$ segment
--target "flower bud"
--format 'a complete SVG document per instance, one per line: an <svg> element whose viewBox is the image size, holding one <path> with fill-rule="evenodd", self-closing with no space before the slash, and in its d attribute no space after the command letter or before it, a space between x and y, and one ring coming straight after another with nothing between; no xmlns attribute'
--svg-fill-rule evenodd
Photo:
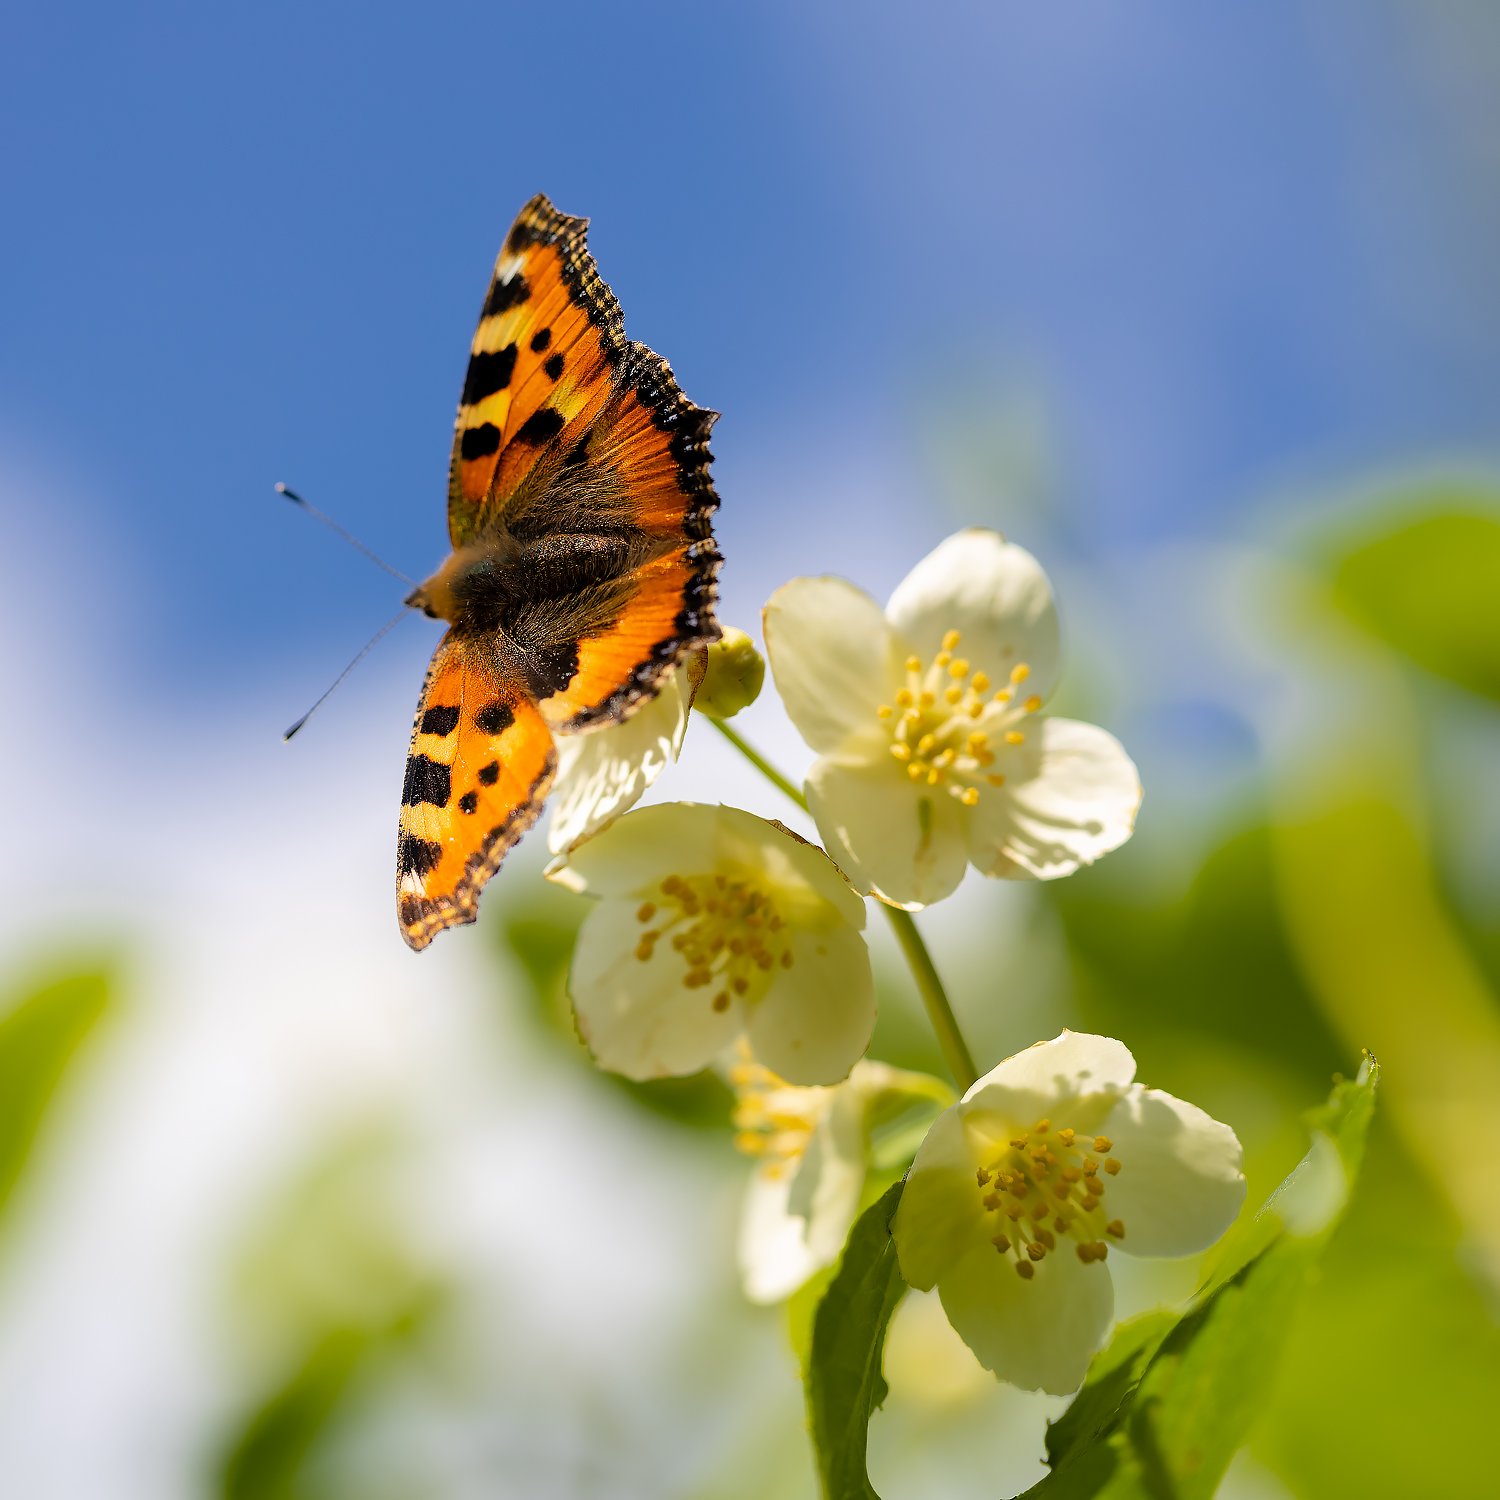
<svg viewBox="0 0 1500 1500"><path fill-rule="evenodd" d="M693 704L697 709L716 719L728 719L753 703L760 693L764 681L765 663L751 638L744 631L725 625L721 639L708 646L706 671Z"/></svg>

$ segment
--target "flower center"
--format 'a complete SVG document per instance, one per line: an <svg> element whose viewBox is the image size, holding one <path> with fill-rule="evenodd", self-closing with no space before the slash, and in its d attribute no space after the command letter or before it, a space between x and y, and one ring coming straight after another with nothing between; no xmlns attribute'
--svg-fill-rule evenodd
<svg viewBox="0 0 1500 1500"><path fill-rule="evenodd" d="M911 781L944 788L966 807L978 804L982 788L1004 786L1005 776L995 771L997 748L1023 745L1025 733L1013 725L1042 706L1040 697L1033 695L1017 700L1017 693L1030 674L1029 665L1020 662L1011 669L1007 684L993 691L989 676L958 654L961 632L952 629L944 635L941 648L926 666L915 656L907 658L905 683L891 704L880 704L876 714L891 735L890 755L904 766ZM1015 705L1003 721L1011 726L997 732L979 730L974 725L991 704Z"/></svg>
<svg viewBox="0 0 1500 1500"><path fill-rule="evenodd" d="M760 1161L760 1170L769 1177L779 1178L792 1168L804 1153L823 1112L824 1088L794 1086L752 1058L747 1044L741 1039L738 1059L727 1075L737 1099L732 1117L735 1128L734 1143L737 1150Z"/></svg>
<svg viewBox="0 0 1500 1500"><path fill-rule="evenodd" d="M719 874L686 877L669 875L656 887L656 899L645 899L635 914L644 929L634 951L637 961L651 961L657 943L665 938L684 961L683 987L690 990L713 988L710 1003L715 1012L727 1011L733 999L764 989L767 975L778 965L790 969L794 958L783 935L786 923L767 894L755 883Z"/></svg>
<svg viewBox="0 0 1500 1500"><path fill-rule="evenodd" d="M1018 1275L1028 1280L1034 1276L1034 1265L1056 1249L1059 1237L1074 1240L1078 1258L1087 1264L1106 1260L1109 1239L1123 1240L1126 1226L1105 1207L1106 1179L1119 1173L1122 1163L1111 1154L1112 1143L1106 1135L1082 1136L1067 1126L1056 1130L1046 1118L1008 1140L989 1164L979 1167L975 1173L982 1209L994 1225L991 1240L1000 1254L1012 1256Z"/></svg>

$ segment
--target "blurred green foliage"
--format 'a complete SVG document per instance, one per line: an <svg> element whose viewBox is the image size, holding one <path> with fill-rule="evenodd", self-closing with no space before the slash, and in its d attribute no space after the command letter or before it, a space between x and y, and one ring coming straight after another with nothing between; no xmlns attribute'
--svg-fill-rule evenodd
<svg viewBox="0 0 1500 1500"><path fill-rule="evenodd" d="M49 977L21 979L0 1002L0 1223L5 1219L41 1135L56 1097L85 1042L111 1009L115 989L112 967L101 965L58 971Z"/></svg>
<svg viewBox="0 0 1500 1500"><path fill-rule="evenodd" d="M1346 612L1390 646L1433 673L1495 701L1500 701L1500 490L1482 483L1425 486L1394 498L1376 524L1358 522L1355 535L1328 538L1322 562L1331 578L1333 598Z"/></svg>
<svg viewBox="0 0 1500 1500"><path fill-rule="evenodd" d="M233 1297L244 1343L258 1346L265 1374L224 1438L216 1491L227 1500L337 1500L357 1488L339 1464L341 1446L380 1419L382 1383L393 1371L422 1371L441 1342L441 1316L450 1301L449 1289L411 1242L400 1189L401 1153L398 1135L378 1127L334 1141L254 1224Z"/></svg>
<svg viewBox="0 0 1500 1500"><path fill-rule="evenodd" d="M1272 862L1271 832L1264 814L1247 813L1213 837L1179 901L1168 905L1138 895L1138 877L1126 861L1104 862L1084 879L1060 883L1048 893L1062 919L1076 986L1076 1002L1091 1026L1162 1055L1206 1040L1257 1060L1257 1064L1294 1071L1300 1085L1315 1086L1338 1068L1348 1055L1326 1021L1292 951L1281 915Z"/></svg>

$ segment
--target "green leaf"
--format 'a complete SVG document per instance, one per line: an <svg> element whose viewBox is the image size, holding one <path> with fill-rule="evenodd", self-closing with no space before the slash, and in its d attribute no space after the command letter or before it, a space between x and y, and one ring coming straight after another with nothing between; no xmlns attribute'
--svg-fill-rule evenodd
<svg viewBox="0 0 1500 1500"><path fill-rule="evenodd" d="M283 1385L271 1392L251 1415L224 1458L219 1492L226 1500L292 1500L309 1495L304 1470L348 1400L351 1389L370 1354L371 1337L364 1329L332 1329L315 1341Z"/></svg>
<svg viewBox="0 0 1500 1500"><path fill-rule="evenodd" d="M806 1387L810 1424L824 1500L879 1500L869 1481L866 1464L867 1432L872 1411L883 1402L887 1388L881 1372L882 1350L890 1318L905 1289L889 1229L904 1184L897 1183L859 1217L850 1233L840 1264L816 1310Z"/></svg>
<svg viewBox="0 0 1500 1500"><path fill-rule="evenodd" d="M1121 1325L1110 1345L1097 1357L1078 1397L1048 1435L1048 1455L1054 1471L1027 1494L1047 1500L1210 1500L1268 1394L1296 1308L1346 1204L1360 1165L1373 1106L1379 1067L1369 1058L1354 1081L1339 1081L1326 1105L1308 1115L1313 1135L1312 1148L1243 1233L1227 1242L1208 1286L1183 1315L1153 1313Z"/></svg>
<svg viewBox="0 0 1500 1500"><path fill-rule="evenodd" d="M1344 610L1385 642L1431 672L1494 700L1500 700L1500 498L1491 490L1455 486L1422 492L1404 500L1409 513L1374 536L1357 542L1331 560L1334 597Z"/></svg>
<svg viewBox="0 0 1500 1500"><path fill-rule="evenodd" d="M5 1215L47 1118L53 1098L85 1040L104 1016L111 999L111 982L103 970L89 970L68 974L22 992L21 997L0 1009L0 1219Z"/></svg>
<svg viewBox="0 0 1500 1500"><path fill-rule="evenodd" d="M1054 1469L1108 1430L1137 1388L1142 1375L1164 1339L1178 1321L1178 1315L1166 1308L1147 1312L1120 1324L1109 1344L1092 1362L1087 1382L1060 1418L1049 1426L1046 1439L1047 1461Z"/></svg>

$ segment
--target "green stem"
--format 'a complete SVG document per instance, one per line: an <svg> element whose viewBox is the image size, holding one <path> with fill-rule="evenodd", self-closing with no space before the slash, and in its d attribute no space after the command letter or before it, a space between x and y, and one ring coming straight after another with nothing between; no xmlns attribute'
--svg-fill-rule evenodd
<svg viewBox="0 0 1500 1500"><path fill-rule="evenodd" d="M809 810L806 798L795 784L773 766L725 721L703 715L752 765L804 811Z"/></svg>
<svg viewBox="0 0 1500 1500"><path fill-rule="evenodd" d="M913 976L948 1065L961 1091L966 1091L975 1081L978 1075L972 1056L959 1028L944 988L925 943L910 912L881 903Z"/></svg>
<svg viewBox="0 0 1500 1500"><path fill-rule="evenodd" d="M918 989L950 1070L961 1090L966 1090L978 1077L972 1056L959 1028L940 977L915 921L909 912L881 903ZM806 798L793 782L779 771L757 751L726 721L703 715L767 779L804 811L809 811Z"/></svg>

